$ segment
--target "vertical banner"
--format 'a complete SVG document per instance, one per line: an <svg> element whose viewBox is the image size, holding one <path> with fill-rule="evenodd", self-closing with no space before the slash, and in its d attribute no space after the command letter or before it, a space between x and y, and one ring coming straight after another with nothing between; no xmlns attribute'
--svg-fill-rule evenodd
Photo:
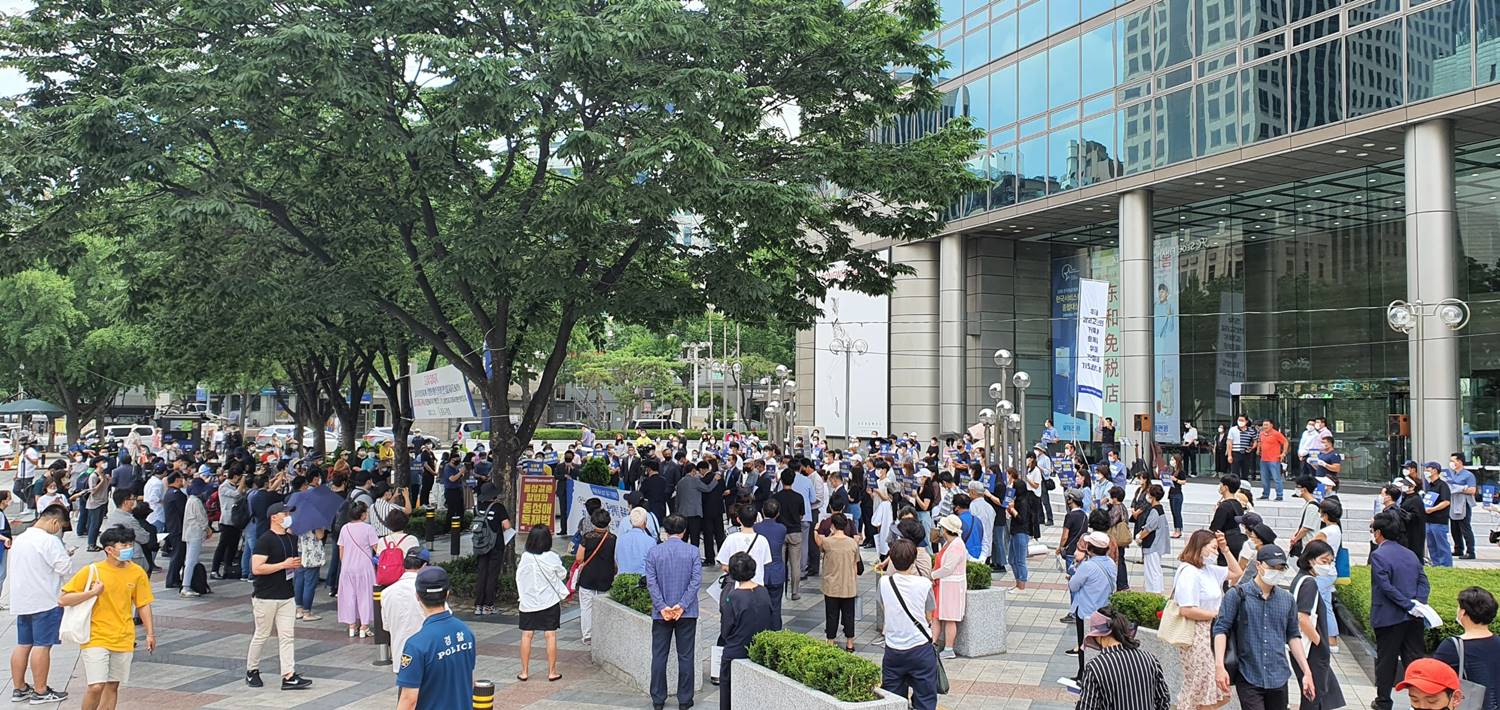
<svg viewBox="0 0 1500 710"><path fill-rule="evenodd" d="M1074 412L1086 412L1102 417L1104 408L1104 370L1103 357L1105 344L1107 307L1109 287L1107 282L1082 278L1079 282L1076 344L1078 351Z"/></svg>
<svg viewBox="0 0 1500 710"><path fill-rule="evenodd" d="M814 425L827 437L843 437L847 429L851 437L867 436L873 431L886 432L889 428L889 364L890 296L872 296L831 286L820 304L822 315L814 325ZM829 348L836 339L847 344L863 343L863 348L855 350L853 355L836 354ZM840 263L823 275L834 283L844 280L847 264Z"/></svg>
<svg viewBox="0 0 1500 710"><path fill-rule="evenodd" d="M526 532L535 526L553 527L554 516L555 480L547 476L524 475L520 478L518 527L521 532Z"/></svg>
<svg viewBox="0 0 1500 710"><path fill-rule="evenodd" d="M1155 246L1153 272L1155 287L1153 302L1153 327L1156 387L1153 426L1154 440L1159 444L1181 444L1182 429L1179 399L1181 390L1180 369L1178 245L1176 234L1157 240Z"/></svg>
<svg viewBox="0 0 1500 710"><path fill-rule="evenodd" d="M1075 401L1077 329L1076 320L1078 312L1079 284L1088 257L1081 255L1052 259L1052 326L1051 330L1053 343L1051 383L1052 401L1051 411L1055 429L1062 440L1088 439L1087 421L1073 416Z"/></svg>
<svg viewBox="0 0 1500 710"><path fill-rule="evenodd" d="M1245 381L1246 371L1244 344L1244 293L1227 291L1221 293L1219 330L1216 348L1215 409L1217 414L1228 418L1234 414L1230 384Z"/></svg>
<svg viewBox="0 0 1500 710"><path fill-rule="evenodd" d="M1120 325L1121 296L1119 286L1119 250L1114 248L1091 250L1091 266L1088 278L1109 283L1104 338L1103 363L1103 416L1111 418L1122 428L1123 389L1122 384L1122 339Z"/></svg>

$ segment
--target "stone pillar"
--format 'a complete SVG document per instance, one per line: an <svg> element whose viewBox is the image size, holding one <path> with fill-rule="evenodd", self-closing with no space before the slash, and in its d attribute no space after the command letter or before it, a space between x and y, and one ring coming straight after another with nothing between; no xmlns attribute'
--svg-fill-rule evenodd
<svg viewBox="0 0 1500 710"><path fill-rule="evenodd" d="M892 259L911 268L914 273L897 277L890 300L890 424L892 433L915 432L919 438L940 433L939 406L940 397L939 378L939 251L937 242L898 244L892 248Z"/></svg>
<svg viewBox="0 0 1500 710"><path fill-rule="evenodd" d="M964 387L965 379L966 303L964 244L964 237L959 234L948 234L940 239L939 280L939 322L940 344L939 372L940 394L940 431L918 432L930 436L950 431L959 432L966 431L970 413L966 412Z"/></svg>
<svg viewBox="0 0 1500 710"><path fill-rule="evenodd" d="M1418 461L1433 460L1444 461L1460 444L1458 333L1439 321L1433 313L1439 301L1460 296L1459 247L1454 189L1455 172L1452 122L1447 119L1435 119L1409 126L1405 138L1405 206L1407 270L1407 300L1418 306L1417 326L1409 333L1409 353L1413 450Z"/></svg>
<svg viewBox="0 0 1500 710"><path fill-rule="evenodd" d="M1152 415L1154 410L1153 274L1152 263L1153 235L1152 192L1142 189L1121 194L1119 210L1120 238L1120 327L1122 339L1122 420L1115 424L1122 435L1141 446L1128 451L1128 461L1138 456L1150 462L1152 433L1149 425L1144 432L1135 432L1134 417L1139 414Z"/></svg>

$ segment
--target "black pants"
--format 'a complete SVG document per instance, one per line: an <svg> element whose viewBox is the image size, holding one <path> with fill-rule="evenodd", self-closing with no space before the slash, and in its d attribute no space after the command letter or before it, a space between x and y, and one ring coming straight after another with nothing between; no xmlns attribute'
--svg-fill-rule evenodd
<svg viewBox="0 0 1500 710"><path fill-rule="evenodd" d="M239 528L232 525L220 523L220 537L216 547L210 571L215 572L227 578L240 576L237 569L240 558L239 547L241 532Z"/></svg>
<svg viewBox="0 0 1500 710"><path fill-rule="evenodd" d="M1260 688L1243 681L1235 685L1236 692L1241 706L1241 710L1288 710L1289 694L1286 685L1274 689Z"/></svg>
<svg viewBox="0 0 1500 710"><path fill-rule="evenodd" d="M716 558L717 552L727 538L724 526L724 519L722 513L710 513L706 512L702 519L703 535L703 545L706 561L713 562Z"/></svg>
<svg viewBox="0 0 1500 710"><path fill-rule="evenodd" d="M734 660L748 658L747 648L741 646L725 647L722 654L719 678L719 688L720 710L731 710L732 696L732 689L731 667Z"/></svg>
<svg viewBox="0 0 1500 710"><path fill-rule="evenodd" d="M807 548L807 568L804 574L811 575L820 575L820 549L814 539L808 539L803 541ZM809 538L814 536L820 521L819 511L813 509L811 520L810 533Z"/></svg>
<svg viewBox="0 0 1500 710"><path fill-rule="evenodd" d="M558 528L560 535L567 535L567 524L571 502L567 490L566 480L559 480L556 486L556 494L558 503L558 507L560 514ZM659 517L659 520L664 520L664 517Z"/></svg>
<svg viewBox="0 0 1500 710"><path fill-rule="evenodd" d="M1422 620L1413 618L1397 624L1374 629L1377 649L1376 668L1376 684L1377 696L1372 706L1380 710L1389 710L1392 706L1391 693L1397 678L1403 674L1405 667L1412 662L1425 656L1424 627Z"/></svg>
<svg viewBox="0 0 1500 710"><path fill-rule="evenodd" d="M498 579L501 569L503 547L497 544L489 553L476 556L475 604L479 606L495 606L498 590Z"/></svg>
<svg viewBox="0 0 1500 710"><path fill-rule="evenodd" d="M825 637L830 641L835 639L838 626L841 620L843 627L844 637L852 641L855 636L854 624L856 597L841 598L825 596Z"/></svg>
<svg viewBox="0 0 1500 710"><path fill-rule="evenodd" d="M1183 461L1183 470L1189 476L1196 476L1198 473L1198 468L1197 451L1196 447L1184 447L1180 450Z"/></svg>
<svg viewBox="0 0 1500 710"><path fill-rule="evenodd" d="M765 585L771 601L772 616L770 630L775 631L779 631L783 629L782 614L782 600L785 587L785 583L773 585L769 584Z"/></svg>
<svg viewBox="0 0 1500 710"><path fill-rule="evenodd" d="M1456 558L1475 555L1477 551L1475 545L1475 539L1472 527L1472 508L1470 514L1462 519L1450 519L1450 530L1453 543L1452 556Z"/></svg>
<svg viewBox="0 0 1500 710"><path fill-rule="evenodd" d="M421 480L421 485L419 499L419 504L424 507L430 507L431 503L431 492L434 486L436 477L435 474L423 473Z"/></svg>
<svg viewBox="0 0 1500 710"><path fill-rule="evenodd" d="M1039 493L1044 513L1045 525L1050 526L1054 525L1054 513L1050 498L1052 492L1046 489L1046 482L1044 478L1043 486Z"/></svg>
<svg viewBox="0 0 1500 710"><path fill-rule="evenodd" d="M1117 578L1116 591L1124 591L1129 589L1129 580L1126 565L1126 548L1119 548L1117 558Z"/></svg>
<svg viewBox="0 0 1500 710"><path fill-rule="evenodd" d="M444 505L450 519L457 518L461 519L464 509L463 501L464 499L462 487L446 487L443 489Z"/></svg>
<svg viewBox="0 0 1500 710"><path fill-rule="evenodd" d="M682 618L676 621L652 620L652 636L650 693L653 705L659 707L665 705L667 694L667 663L671 645L675 642L677 654L678 681L676 690L679 708L692 705L694 690L694 658L697 618ZM727 688L721 687L721 695L727 696Z"/></svg>
<svg viewBox="0 0 1500 710"><path fill-rule="evenodd" d="M1256 457L1249 452L1235 452L1236 455L1231 467L1231 473L1238 477L1241 481L1248 481L1258 479L1258 461L1254 460Z"/></svg>
<svg viewBox="0 0 1500 710"><path fill-rule="evenodd" d="M699 546L702 538L703 522L703 517L700 515L696 516L686 516L685 521L687 525L686 535L686 539L688 543L695 547Z"/></svg>
<svg viewBox="0 0 1500 710"><path fill-rule="evenodd" d="M166 588L179 588L183 586L183 568L185 564L186 550L186 545L182 544L177 533L168 533L163 544L163 550L170 544L172 548L167 569L165 585Z"/></svg>

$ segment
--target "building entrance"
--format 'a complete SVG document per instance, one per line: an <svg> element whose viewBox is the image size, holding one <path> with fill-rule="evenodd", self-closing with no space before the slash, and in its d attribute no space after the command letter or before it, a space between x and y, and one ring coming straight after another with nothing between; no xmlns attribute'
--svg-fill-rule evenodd
<svg viewBox="0 0 1500 710"><path fill-rule="evenodd" d="M1341 480L1377 483L1392 480L1402 464L1410 455L1410 432L1406 417L1409 411L1409 384L1405 379L1395 380L1348 380L1236 383L1231 391L1235 393L1235 411L1244 413L1254 421L1269 418L1282 429L1293 451L1293 456L1308 419L1320 417L1326 419L1337 449L1344 456Z"/></svg>

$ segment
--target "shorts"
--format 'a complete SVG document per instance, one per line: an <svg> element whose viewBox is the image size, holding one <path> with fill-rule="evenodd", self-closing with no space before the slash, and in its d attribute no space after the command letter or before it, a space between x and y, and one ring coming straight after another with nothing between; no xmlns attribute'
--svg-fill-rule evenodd
<svg viewBox="0 0 1500 710"><path fill-rule="evenodd" d="M17 646L52 647L60 644L60 626L64 610L59 606L47 611L21 615L16 618L17 638Z"/></svg>
<svg viewBox="0 0 1500 710"><path fill-rule="evenodd" d="M523 631L556 631L560 625L560 603L543 610L531 612L519 612L519 628Z"/></svg>
<svg viewBox="0 0 1500 710"><path fill-rule="evenodd" d="M88 685L107 683L124 683L128 681L134 651L117 651L96 647L81 649L80 656L83 664L84 676Z"/></svg>

